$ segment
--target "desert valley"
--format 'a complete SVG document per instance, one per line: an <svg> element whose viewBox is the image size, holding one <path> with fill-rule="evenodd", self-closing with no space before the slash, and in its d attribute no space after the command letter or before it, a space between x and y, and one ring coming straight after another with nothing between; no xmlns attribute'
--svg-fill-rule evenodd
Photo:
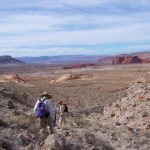
<svg viewBox="0 0 150 150"><path fill-rule="evenodd" d="M44 64L23 63L23 60L15 60L7 57L7 61L0 65L0 105L1 109L0 120L0 149L4 150L83 150L149 150L150 148L150 68L149 60L150 58L147 52L146 57L140 53L138 59L133 56L119 56L122 58L114 57L107 57L99 59L96 58L97 62L92 57L91 61L77 62L65 63L61 66L60 63L51 64L43 63ZM59 101L62 100L68 105L69 111L67 118L67 125L62 129L56 128L56 133L49 135L41 145L38 144L38 132L39 128L38 121L33 112L33 108L36 101L44 91L52 95L53 102L57 106Z"/></svg>

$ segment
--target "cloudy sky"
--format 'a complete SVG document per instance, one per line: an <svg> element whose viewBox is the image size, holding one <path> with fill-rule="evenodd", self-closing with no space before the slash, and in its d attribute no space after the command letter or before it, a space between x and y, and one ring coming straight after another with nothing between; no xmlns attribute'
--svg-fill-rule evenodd
<svg viewBox="0 0 150 150"><path fill-rule="evenodd" d="M150 0L0 0L0 55L24 56L57 55L70 55L75 54L98 55L108 55L120 53L128 53L136 51L150 51Z"/></svg>

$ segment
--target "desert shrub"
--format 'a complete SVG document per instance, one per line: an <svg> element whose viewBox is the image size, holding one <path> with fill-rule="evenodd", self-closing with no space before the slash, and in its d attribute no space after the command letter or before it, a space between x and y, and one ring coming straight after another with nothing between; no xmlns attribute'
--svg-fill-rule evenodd
<svg viewBox="0 0 150 150"><path fill-rule="evenodd" d="M6 139L0 139L0 149L3 150L12 150L13 148L13 144L9 141Z"/></svg>
<svg viewBox="0 0 150 150"><path fill-rule="evenodd" d="M17 124L17 128L26 129L30 128L32 124L34 124L36 121L36 117L35 117L31 115L30 116L26 115L17 116L9 115L9 114L5 116L4 121L5 122L7 122L7 124L12 125L13 124Z"/></svg>
<svg viewBox="0 0 150 150"><path fill-rule="evenodd" d="M0 120L0 127L5 127L9 124L8 123L1 119Z"/></svg>
<svg viewBox="0 0 150 150"><path fill-rule="evenodd" d="M32 120L32 122L28 128L29 132L34 134L38 134L39 129L40 131L40 126L37 118L35 116Z"/></svg>
<svg viewBox="0 0 150 150"><path fill-rule="evenodd" d="M27 93L23 93L22 96L22 98L26 106L28 107L28 97L29 97Z"/></svg>
<svg viewBox="0 0 150 150"><path fill-rule="evenodd" d="M89 121L82 117L76 117L74 120L74 121L77 125L81 127L90 126L90 125Z"/></svg>

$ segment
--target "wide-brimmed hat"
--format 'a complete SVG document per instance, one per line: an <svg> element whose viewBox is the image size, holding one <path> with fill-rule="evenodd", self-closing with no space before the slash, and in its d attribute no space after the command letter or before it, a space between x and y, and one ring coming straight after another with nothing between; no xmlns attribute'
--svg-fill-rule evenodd
<svg viewBox="0 0 150 150"><path fill-rule="evenodd" d="M49 99L51 99L53 97L46 92L42 92L44 93L40 96L41 98L45 97Z"/></svg>
<svg viewBox="0 0 150 150"><path fill-rule="evenodd" d="M62 105L63 103L63 101L59 101L58 105L59 104Z"/></svg>

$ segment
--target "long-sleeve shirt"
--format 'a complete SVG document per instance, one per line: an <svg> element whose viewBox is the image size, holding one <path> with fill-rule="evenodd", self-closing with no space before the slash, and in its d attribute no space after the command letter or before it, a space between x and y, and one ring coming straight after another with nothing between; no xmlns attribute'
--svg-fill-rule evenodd
<svg viewBox="0 0 150 150"><path fill-rule="evenodd" d="M55 116L55 108L54 108L51 100L45 99L46 100L42 99L41 98L42 102L43 100L46 108L46 109L50 114L52 120L54 120ZM40 104L40 99L39 101L38 99L34 107L34 112L35 114L37 109L39 102Z"/></svg>

